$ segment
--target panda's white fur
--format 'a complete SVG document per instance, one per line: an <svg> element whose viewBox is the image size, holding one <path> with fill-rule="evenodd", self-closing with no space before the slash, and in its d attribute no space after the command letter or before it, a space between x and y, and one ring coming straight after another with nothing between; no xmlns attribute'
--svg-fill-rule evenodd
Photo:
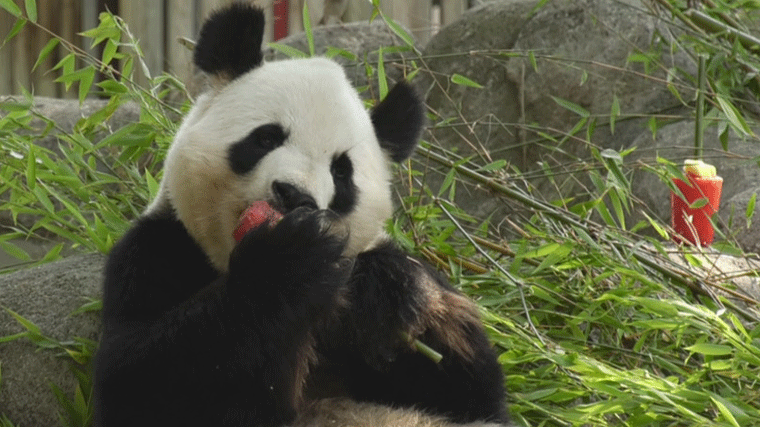
<svg viewBox="0 0 760 427"><path fill-rule="evenodd" d="M361 194L356 207L344 220L351 233L345 254L354 255L373 246L383 237L382 228L392 209L389 185L388 158L381 150L369 116L355 90L349 83L341 66L326 58L309 58L266 63L222 87L200 97L179 130L167 156L165 169L173 172L164 176L158 196L148 209L150 213L168 204L175 209L179 219L187 225L194 237L204 248L216 267L223 271L227 269L230 253L235 245L233 231L243 210L255 200L272 200L272 180L282 180L295 185L313 196L320 209L326 209L333 196L334 187L330 171L330 162L335 153L347 152L355 162L354 183ZM227 165L227 150L229 145L245 137L254 127L276 121L289 133L286 143L265 157L250 175L235 175Z"/></svg>

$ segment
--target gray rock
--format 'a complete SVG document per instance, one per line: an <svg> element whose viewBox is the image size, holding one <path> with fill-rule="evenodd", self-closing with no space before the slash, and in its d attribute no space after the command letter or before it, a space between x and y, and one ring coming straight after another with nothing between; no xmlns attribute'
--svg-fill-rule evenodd
<svg viewBox="0 0 760 427"><path fill-rule="evenodd" d="M593 115L609 116L614 95L618 98L622 114L653 113L677 106L679 102L662 82L666 79L666 72L653 64L649 73L641 62L628 60L632 54L649 51L651 43L659 41L659 34L668 34L659 25L657 19L645 10L639 0L613 2L606 0L569 0L561 2L551 2L537 11L536 15L524 25L514 48L519 51L532 51L536 56L536 70L527 58L516 58L510 62L508 69L514 81L521 82L525 92L525 114L527 123L536 122L545 127L568 130L579 120L579 116L556 103L553 97L570 101L586 109ZM660 59L664 67L695 71L693 61L684 53L666 54ZM599 145L608 147L608 141L598 141ZM685 100L692 94L684 94Z"/></svg>
<svg viewBox="0 0 760 427"><path fill-rule="evenodd" d="M726 292L721 289L708 286L707 284L706 289L718 295L724 296L742 308L751 312L756 311L756 305L748 302L742 296L755 301L760 301L760 281L753 272L760 269L760 263L757 258L729 256L710 247L704 248L700 251L690 253L691 260L687 259L682 252L674 245L665 245L669 260L700 277L705 278L705 283L714 283L726 286L729 289L735 289L736 294ZM697 265L692 264L697 259Z"/></svg>
<svg viewBox="0 0 760 427"><path fill-rule="evenodd" d="M453 118L452 122L431 123L430 134L425 137L464 156L475 156L482 165L502 157L514 162L523 156L523 147L515 147L518 133L514 125L519 117L517 85L508 77L505 66L507 59L499 54L512 49L519 33L536 2L532 0L486 2L467 11L456 21L440 30L423 50L421 85L426 95L426 101L439 120ZM485 188L458 183L456 201L465 210L479 217L494 215L495 220L506 215L507 205ZM425 168L430 170L425 179L433 189L439 186L446 171L437 170L438 166L422 159ZM482 89L455 84L449 78L455 74L459 74L482 85Z"/></svg>
<svg viewBox="0 0 760 427"><path fill-rule="evenodd" d="M504 0L485 3L465 13L460 20L441 30L424 50L427 65L437 81L429 83L428 104L443 117L453 117L455 121L430 130L432 140L465 156L475 156L481 164L497 159L506 159L509 165L536 177L527 184L548 200L584 195L585 176L575 173L561 174L551 183L539 169L539 162L548 160L551 165L575 162L576 157L589 158L584 130L577 139L570 138L559 147L537 144L532 124L540 131L558 135L568 131L580 120L580 116L559 105L554 99L563 99L580 106L599 118L591 141L598 146L617 149L628 146L643 133L648 132L644 119L618 119L613 134L605 122L611 110L613 95L617 98L623 115L649 114L675 108L681 104L662 82L666 71L655 68L648 77L642 64L628 59L631 54L648 50L652 41L656 41L660 23L636 0L613 2L606 0L571 0L548 3L533 12L536 1ZM514 213L507 202L496 200L492 194L477 187L459 189L456 201L464 209L478 216L493 214L496 219ZM666 53L660 58L666 67L694 70L694 65L687 55ZM447 78L455 73L469 77L485 87L481 89L453 85ZM528 56L527 52L534 53L536 67ZM692 94L683 94L685 100Z"/></svg>
<svg viewBox="0 0 760 427"><path fill-rule="evenodd" d="M424 65L430 71L422 74L427 102L441 119L455 117L454 124L431 128L432 138L444 142L447 147L455 148L467 155L489 151L499 152L498 157L504 157L503 150L516 142L516 131L514 126L519 116L517 86L504 69L507 58L499 55L512 49L523 26L528 21L530 12L536 1L528 0L490 2L469 10L453 23L445 27L433 37L423 51ZM481 89L451 83L450 77L454 74L459 74L485 87Z"/></svg>
<svg viewBox="0 0 760 427"><path fill-rule="evenodd" d="M42 116L50 119L56 123L59 130L37 140L37 144L57 152L59 140L56 136L61 133L70 133L79 120L90 116L107 105L108 101L99 99L87 99L81 104L76 99L59 99L39 96L34 98L34 110ZM118 108L113 114L107 124L112 130L117 130L128 124L139 121L140 108L136 103L128 102ZM30 125L34 132L41 132L47 124L39 119L34 119ZM0 97L4 101L24 102L21 97ZM105 136L105 132L96 135L92 142L96 142Z"/></svg>
<svg viewBox="0 0 760 427"><path fill-rule="evenodd" d="M735 239L741 248L746 252L750 252L760 254L760 207L757 203L753 215L747 222L746 213L747 208L752 197L760 194L760 182L748 183L747 189L725 199L722 208L724 210L723 217L727 216L732 217L732 226L730 230L731 237Z"/></svg>
<svg viewBox="0 0 760 427"><path fill-rule="evenodd" d="M100 298L104 257L100 255L86 255L73 257L38 267L0 276L0 336L14 335L26 330L4 309L11 310L37 325L44 335L59 340L70 340L76 336L97 341L99 332L99 314L90 312L74 316L69 315L87 302L87 298ZM16 425L30 427L54 426L59 424L57 414L60 408L49 384L55 384L72 398L76 383L67 361L56 356L56 350L40 350L25 338L7 343L0 343L0 360L2 364L2 381L0 385L0 412L8 416Z"/></svg>
<svg viewBox="0 0 760 427"><path fill-rule="evenodd" d="M372 93L364 93L365 98L369 95L377 96L377 74L368 76L365 67L366 62L376 68L379 57L378 52L380 48L399 47L404 47L405 43L389 29L382 19L378 18L372 22L357 22L344 24L320 26L313 29L313 36L315 55L324 55L328 53L328 48L334 48L346 51L356 56L357 60L338 55L331 57L345 67L349 79L356 87L371 86ZM408 51L384 52L383 56L384 64L384 69L390 81L389 85L401 78L405 69L403 62L412 56L412 52ZM305 33L299 33L287 37L277 42L305 52L309 52L308 42ZM269 48L265 52L265 57L270 60L287 58L287 55Z"/></svg>

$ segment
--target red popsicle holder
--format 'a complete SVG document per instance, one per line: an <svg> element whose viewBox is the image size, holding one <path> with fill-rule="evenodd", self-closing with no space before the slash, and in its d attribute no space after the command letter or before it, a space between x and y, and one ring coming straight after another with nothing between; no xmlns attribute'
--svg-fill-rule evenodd
<svg viewBox="0 0 760 427"><path fill-rule="evenodd" d="M672 226L677 234L672 237L679 242L685 241L695 245L699 242L700 246L708 246L713 242L714 234L714 228L710 218L717 212L719 208L723 179L718 176L700 176L687 171L686 175L688 182L674 177L673 181L685 198L685 200L678 196L675 192L671 192ZM706 204L694 203L701 199L708 199Z"/></svg>

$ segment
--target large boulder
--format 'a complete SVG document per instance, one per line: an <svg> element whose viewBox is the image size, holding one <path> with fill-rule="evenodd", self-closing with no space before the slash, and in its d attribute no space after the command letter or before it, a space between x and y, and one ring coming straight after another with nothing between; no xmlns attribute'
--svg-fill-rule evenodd
<svg viewBox="0 0 760 427"><path fill-rule="evenodd" d="M71 341L75 336L97 341L100 328L99 313L88 312L72 316L73 312L88 302L88 298L100 298L104 257L100 255L83 255L69 258L53 263L0 276L0 338L24 332L25 328L6 310L11 310L39 327L43 335L59 341ZM68 396L73 397L76 381L66 357L60 357L60 350L50 349L41 351L27 339L19 339L6 343L0 343L0 359L2 371L0 386L0 414L5 414L16 425L30 427L51 427L59 424L58 415L60 408L50 384L58 385Z"/></svg>
<svg viewBox="0 0 760 427"><path fill-rule="evenodd" d="M591 138L593 143L604 148L626 147L643 132L647 132L646 122L640 119L618 119L613 133L605 123L615 98L619 101L621 114L630 117L658 112L680 106L679 102L664 83L668 71L630 60L634 54L649 51L651 43L660 37L660 21L645 10L640 1L576 0L549 2L537 9L535 1L502 0L484 3L462 15L461 19L441 30L423 51L430 71L428 101L432 109L443 118L454 118L432 129L431 138L465 156L476 156L480 164L501 158L524 172L539 171L529 183L549 200L583 193L583 187L576 184L585 177L575 174L562 174L552 183L540 171L540 162L547 161L552 165L567 163L589 156L585 129L580 131L577 138L568 138L561 145L550 143L539 133L555 135L560 141L582 118L561 104L565 100L586 110L597 122ZM461 190L457 195L457 203L476 214L502 216L509 212L508 203L498 202L487 192L474 188ZM694 65L687 55L666 51L660 61L673 69L694 70ZM482 89L452 84L448 78L456 72L483 85Z"/></svg>
<svg viewBox="0 0 760 427"><path fill-rule="evenodd" d="M506 158L512 163L523 154L522 147L515 148L518 130L515 126L519 119L519 88L506 71L505 64L508 59L499 54L511 51L523 26L530 18L530 13L536 2L531 0L485 2L465 12L458 20L443 28L434 36L423 50L421 80L420 84L425 92L427 103L441 122L431 122L430 134L425 137L463 156L474 156L482 165L498 158ZM484 187L460 184L457 188L456 202L467 211L481 218L494 214L494 218L504 217L507 208L505 204ZM447 170L423 159L427 171L426 182L434 188L440 185ZM463 76L484 87L480 89L452 82L451 77L456 74Z"/></svg>
<svg viewBox="0 0 760 427"><path fill-rule="evenodd" d="M554 98L567 100L586 109L589 113L603 117L610 114L614 96L618 99L622 115L657 113L680 104L664 83L668 78L666 68L695 71L694 61L684 53L665 53L659 61L646 64L642 53L647 52L658 43L670 43L663 39L667 33L659 18L648 12L640 0L626 0L613 2L608 0L567 0L560 2L550 2L539 10L523 27L514 47L519 52L533 52L535 56L535 68L528 57L516 58L510 61L508 68L513 80L524 87L526 123L535 122L546 128L566 131L578 121L579 115L556 103ZM600 145L607 147L607 141L599 141Z"/></svg>
<svg viewBox="0 0 760 427"><path fill-rule="evenodd" d="M439 132L435 135L447 144L470 151L474 148L508 160L521 168L534 167L542 152L529 145L535 134L523 125L537 124L543 132L559 134L570 130L581 118L558 103L554 99L566 100L602 117L610 114L613 97L618 99L622 115L655 113L680 104L664 83L667 71L631 59L633 55L648 51L652 43L667 32L658 27L658 19L645 11L638 0L611 2L607 0L573 0L550 2L535 10L536 2L524 0L502 0L485 3L468 11L456 22L442 29L425 48L424 55L430 74L428 101L435 112L468 123L454 128L456 132ZM600 130L594 142L606 147L612 144L626 144L644 128L636 122L634 132L619 131L629 122L620 121L614 137ZM687 55L665 53L661 61L673 69L694 70L694 64ZM483 89L454 85L447 79L454 73L463 75L483 85ZM580 143L568 150L581 156L586 146Z"/></svg>
<svg viewBox="0 0 760 427"><path fill-rule="evenodd" d="M383 54L384 69L390 85L402 78L405 68L402 64L413 55L411 50L405 48L405 44L385 23L382 19L378 18L371 22L364 21L344 24L320 26L312 29L315 55L324 55L328 54L345 68L348 78L356 88L368 87L372 89L361 93L364 98L378 97L378 74L367 75L366 63L377 68L379 59L379 50L382 48L386 50ZM292 47L304 52L309 52L308 41L305 33L298 33L278 41L277 43ZM289 57L283 53L270 48L265 53L267 59L283 59ZM356 58L349 58L344 55L330 52L329 47L347 52ZM393 47L401 49L388 51Z"/></svg>
<svg viewBox="0 0 760 427"><path fill-rule="evenodd" d="M90 116L103 108L108 104L108 100L96 99L88 99L81 103L75 99L62 99L38 96L34 100L32 108L34 112L53 121L56 125L56 130L35 141L38 145L54 151L58 151L59 140L57 136L62 133L71 133L77 123L82 119ZM117 130L128 124L139 121L140 109L135 102L126 102L114 111L107 124L110 129ZM46 128L47 123L40 119L35 119L29 124L31 132L40 133ZM22 104L26 102L22 97L13 96L1 98L3 102L14 102ZM92 142L95 143L108 134L104 131L95 135ZM4 115L0 111L0 116Z"/></svg>
<svg viewBox="0 0 760 427"><path fill-rule="evenodd" d="M428 72L422 74L422 84L426 92L428 105L443 119L454 117L454 121L446 126L431 129L433 138L440 140L450 147L454 147L468 155L490 151L500 151L513 145L516 141L515 126L520 115L518 105L519 92L517 85L504 69L508 58L500 55L512 50L525 23L529 21L531 12L536 0L514 0L489 2L468 10L458 20L443 28L432 38L423 51L424 67ZM485 87L480 89L454 83L450 78L454 73L468 78Z"/></svg>

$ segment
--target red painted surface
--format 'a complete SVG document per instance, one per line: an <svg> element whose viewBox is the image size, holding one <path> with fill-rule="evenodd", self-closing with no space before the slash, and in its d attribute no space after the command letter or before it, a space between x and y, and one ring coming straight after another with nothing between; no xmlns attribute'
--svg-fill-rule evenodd
<svg viewBox="0 0 760 427"><path fill-rule="evenodd" d="M687 173L688 183L678 179L673 180L686 199L682 199L671 191L672 225L678 235L673 237L678 241L685 240L695 245L698 239L701 246L707 246L712 243L714 235L714 228L709 219L718 211L723 180L720 176L710 177L701 177ZM701 207L693 209L689 208L696 200L707 198L708 203Z"/></svg>
<svg viewBox="0 0 760 427"><path fill-rule="evenodd" d="M288 36L289 7L288 0L276 0L273 5L274 25L274 29L273 40L276 41Z"/></svg>

